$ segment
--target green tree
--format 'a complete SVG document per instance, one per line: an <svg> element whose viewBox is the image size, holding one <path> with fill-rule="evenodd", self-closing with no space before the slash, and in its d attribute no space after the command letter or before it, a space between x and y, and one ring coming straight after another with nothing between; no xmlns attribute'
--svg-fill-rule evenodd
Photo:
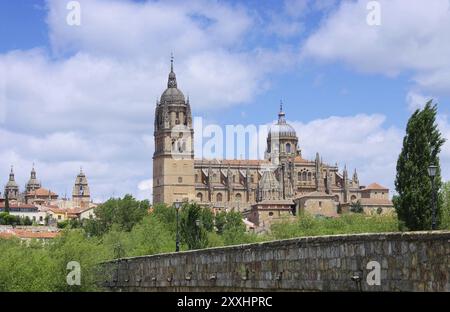
<svg viewBox="0 0 450 312"><path fill-rule="evenodd" d="M136 200L130 195L125 195L123 199L110 199L95 209L96 218L86 222L84 229L91 235L102 235L108 231L113 224L117 224L121 230L130 231L134 225L141 221L148 213L149 203L147 200L141 201Z"/></svg>
<svg viewBox="0 0 450 312"><path fill-rule="evenodd" d="M437 105L432 105L432 101L428 101L422 110L416 110L410 118L407 125L406 132L403 142L403 147L397 162L397 173L395 183L396 190L398 194L394 201L394 205L400 220L403 226L410 230L424 230L431 229L432 203L432 183L427 170L430 165L436 165L438 168L437 173L434 179L435 189L438 192L441 187L441 179L439 161L439 154L442 146L445 141L441 136L435 121L437 112ZM439 196L436 202L438 221L442 206L442 201Z"/></svg>
<svg viewBox="0 0 450 312"><path fill-rule="evenodd" d="M208 247L208 236L207 231L204 227L202 217L203 213L202 209L199 205L195 204L185 204L181 210L180 217L180 231L181 241L187 245L189 249L200 249Z"/></svg>
<svg viewBox="0 0 450 312"><path fill-rule="evenodd" d="M215 224L217 231L218 234L222 234L223 232L224 227L226 223L226 219L227 213L223 211L216 213L215 218Z"/></svg>
<svg viewBox="0 0 450 312"><path fill-rule="evenodd" d="M9 195L8 192L5 192L5 207L4 211L7 213L11 212L10 211L9 199Z"/></svg>

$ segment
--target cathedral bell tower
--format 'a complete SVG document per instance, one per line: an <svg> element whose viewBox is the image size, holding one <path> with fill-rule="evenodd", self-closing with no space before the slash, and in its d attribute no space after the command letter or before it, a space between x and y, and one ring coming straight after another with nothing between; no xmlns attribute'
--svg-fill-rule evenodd
<svg viewBox="0 0 450 312"><path fill-rule="evenodd" d="M175 73L173 69L173 56L171 62L171 70L169 74L167 88L161 96L160 101L156 103L154 129L154 133L155 149L153 157L153 204L164 203L171 205L174 201L194 200L195 187L194 184L194 153L193 142L194 134L192 122L192 117L189 98L186 100L183 93L177 87L177 82Z"/></svg>

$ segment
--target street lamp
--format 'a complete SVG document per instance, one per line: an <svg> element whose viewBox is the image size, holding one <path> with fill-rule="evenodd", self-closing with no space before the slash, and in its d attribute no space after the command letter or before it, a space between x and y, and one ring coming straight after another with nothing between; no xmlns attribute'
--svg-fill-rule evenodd
<svg viewBox="0 0 450 312"><path fill-rule="evenodd" d="M432 183L432 230L436 230L436 206L435 187L435 178L437 171L437 166L433 165L430 165L428 168L428 173L431 179Z"/></svg>
<svg viewBox="0 0 450 312"><path fill-rule="evenodd" d="M176 210L176 252L179 252L180 248L179 248L180 243L179 232L179 210L181 206L181 202L180 202L177 200L173 205Z"/></svg>

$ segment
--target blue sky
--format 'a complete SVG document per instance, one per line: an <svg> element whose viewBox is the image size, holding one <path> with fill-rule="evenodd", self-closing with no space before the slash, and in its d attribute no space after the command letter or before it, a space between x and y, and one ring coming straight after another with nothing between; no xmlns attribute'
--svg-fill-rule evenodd
<svg viewBox="0 0 450 312"><path fill-rule="evenodd" d="M175 68L180 89L190 96L194 116L203 116L207 122L224 126L230 124L265 124L275 120L281 99L289 121L296 127L304 155L311 158L318 150L327 162L359 169L361 181L366 184L377 181L393 188L394 169L406 122L413 109L419 107L429 98L437 98L439 105L439 124L445 137L449 137L450 93L450 51L450 11L446 0L437 0L428 5L422 1L379 1L381 18L380 26L369 26L366 21L368 1L322 1L300 0L272 1L169 1L157 2L135 1L81 1L81 26L70 27L65 22L68 11L65 6L70 1L0 0L0 69L4 69L0 86L3 118L0 122L0 135L4 143L0 150L0 173L5 181L11 164L15 165L19 185L25 184L34 161L43 185L62 194L69 193L80 166L84 167L92 186L92 192L99 201L113 195L132 193L139 197L150 197L153 118L155 101L165 89L171 51L175 54ZM441 155L444 178L450 179L450 147L446 144Z"/></svg>

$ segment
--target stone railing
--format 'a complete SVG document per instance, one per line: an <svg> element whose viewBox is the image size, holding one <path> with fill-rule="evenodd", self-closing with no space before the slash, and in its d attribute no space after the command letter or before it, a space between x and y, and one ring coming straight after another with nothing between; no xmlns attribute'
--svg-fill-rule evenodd
<svg viewBox="0 0 450 312"><path fill-rule="evenodd" d="M341 235L314 237L307 237L261 243L139 257L120 259L104 263L101 284L110 291L450 291L450 232L430 232L389 233L373 234Z"/></svg>

